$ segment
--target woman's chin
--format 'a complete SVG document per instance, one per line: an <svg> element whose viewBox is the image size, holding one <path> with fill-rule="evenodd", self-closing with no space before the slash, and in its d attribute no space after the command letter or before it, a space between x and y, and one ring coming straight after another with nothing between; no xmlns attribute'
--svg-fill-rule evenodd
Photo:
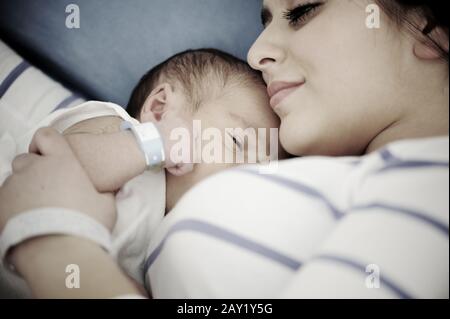
<svg viewBox="0 0 450 319"><path fill-rule="evenodd" d="M324 132L320 128L323 123L304 123L304 125L297 119L291 119L287 118L281 122L279 136L281 145L288 153L297 156L333 156L340 155L340 150L336 150L336 144L333 138L330 138L322 134Z"/></svg>
<svg viewBox="0 0 450 319"><path fill-rule="evenodd" d="M307 143L304 138L301 137L301 133L292 126L287 124L285 121L282 121L279 134L280 142L283 148L290 154L297 156L301 156L305 155L305 143Z"/></svg>

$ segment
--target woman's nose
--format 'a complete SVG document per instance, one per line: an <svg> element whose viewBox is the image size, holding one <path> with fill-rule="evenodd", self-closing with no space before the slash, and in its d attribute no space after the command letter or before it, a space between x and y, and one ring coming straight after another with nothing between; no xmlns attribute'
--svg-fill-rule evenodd
<svg viewBox="0 0 450 319"><path fill-rule="evenodd" d="M273 65L281 63L283 59L283 53L281 49L273 43L267 40L268 37L263 33L255 42L250 49L248 53L247 59L250 66L254 69L264 72Z"/></svg>

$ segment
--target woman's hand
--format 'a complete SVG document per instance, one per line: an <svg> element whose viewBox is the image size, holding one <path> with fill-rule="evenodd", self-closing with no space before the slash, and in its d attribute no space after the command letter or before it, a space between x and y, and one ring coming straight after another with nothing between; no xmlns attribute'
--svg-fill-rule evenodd
<svg viewBox="0 0 450 319"><path fill-rule="evenodd" d="M25 211L42 207L61 207L75 210L86 214L95 219L112 231L116 218L115 202L112 194L101 194L95 189L88 176L79 163L65 139L56 131L50 128L42 128L35 133L30 148L30 153L17 156L12 163L13 174L8 178L0 189L0 230L4 228L8 220Z"/></svg>
<svg viewBox="0 0 450 319"><path fill-rule="evenodd" d="M61 207L75 210L84 213L97 220L111 230L115 223L116 215L115 202L112 194L101 194L96 190L66 141L58 132L49 128L37 130L30 147L30 154L19 155L13 162L13 173L0 188L0 231L4 228L8 220L25 211L42 207ZM140 290L120 269L111 256L95 243L82 238L61 235L53 236L48 235L34 238L17 245L10 254L11 260L30 288L34 296L40 298L108 298L127 294L140 295ZM68 289L66 282L67 277L66 268L70 264L76 264L81 270L83 284L77 289Z"/></svg>

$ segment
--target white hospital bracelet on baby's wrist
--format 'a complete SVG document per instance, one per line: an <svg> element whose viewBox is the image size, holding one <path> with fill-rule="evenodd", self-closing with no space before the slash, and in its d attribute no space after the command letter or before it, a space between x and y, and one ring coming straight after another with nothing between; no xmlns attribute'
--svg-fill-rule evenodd
<svg viewBox="0 0 450 319"><path fill-rule="evenodd" d="M109 252L112 246L110 233L107 228L94 219L82 213L73 210L62 208L50 208L43 208L31 210L17 215L8 221L0 236L0 260L6 268L15 273L14 266L8 262L7 257L8 251L13 247L31 238L48 235L70 235L87 239L99 244L102 248Z"/></svg>
<svg viewBox="0 0 450 319"><path fill-rule="evenodd" d="M144 154L146 163L148 169L159 168L163 167L165 164L165 157L163 141L161 136L155 125L153 123L149 122L134 125L130 122L124 121L121 124L121 131L131 130L135 137L138 143L140 148Z"/></svg>

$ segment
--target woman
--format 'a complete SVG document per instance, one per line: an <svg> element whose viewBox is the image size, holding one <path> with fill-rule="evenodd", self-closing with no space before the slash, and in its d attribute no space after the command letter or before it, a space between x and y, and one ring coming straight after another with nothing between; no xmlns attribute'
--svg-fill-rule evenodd
<svg viewBox="0 0 450 319"><path fill-rule="evenodd" d="M190 203L183 202L176 208L167 225L156 237L149 250L160 248L171 232L183 219L209 216L223 219L212 225L201 224L217 231L214 235L225 242L231 237L238 250L223 246L213 246L192 240L200 254L188 258L179 252L185 247L173 237L170 247L164 248L159 266L150 257L146 264L154 296L226 297L231 296L278 297L448 297L448 23L443 16L443 4L429 1L375 1L382 10L379 28L369 28L367 12L368 1L303 1L265 0L262 15L265 29L250 51L248 59L251 66L261 71L267 84L272 106L281 119L280 138L284 147L293 155L363 156L359 158L318 157L292 160L281 164L276 175L261 178L252 172L233 172L214 177L189 194ZM29 241L16 247L11 254L11 260L33 289L36 297L111 297L139 292L121 274L114 262L95 244L73 237L47 237ZM21 156L15 163L15 173L1 190L0 196L7 196L19 188L25 194L21 207L1 207L0 229L14 215L30 208L55 205L104 216L111 213L77 166L70 151L59 136L51 132L37 141L42 155ZM75 291L63 288L65 272L47 271L68 264L69 257L80 265L86 285ZM223 190L214 205L203 203L200 198L204 188L231 184L236 187ZM72 178L87 186L82 189L71 189L67 181L57 178L64 172L75 172ZM55 203L53 199L63 190L74 193L71 203ZM24 185L36 172L50 172L49 177L43 181ZM163 267L171 278L157 277L157 267ZM218 249L223 253L217 258L207 258ZM184 291L172 291L166 286L175 286ZM274 228L283 231L285 238L281 238Z"/></svg>
<svg viewBox="0 0 450 319"><path fill-rule="evenodd" d="M263 13L264 32L250 50L248 59L251 66L262 72L272 98L272 105L282 120L280 135L284 147L294 155L358 155L376 150L393 141L401 139L444 135L448 135L448 36L444 28L436 27L436 23L445 22L444 17L430 16L428 21L429 10L414 6L409 11L404 3L427 3L427 1L378 1L393 21L382 19L380 29L370 29L366 24L367 13L364 9L371 1L298 1L299 7L287 6L288 1L266 1ZM274 96L278 88L283 88L284 84L289 87L298 86ZM393 32L397 19L402 32ZM279 101L289 93L289 98ZM434 4L434 12L439 12ZM428 115L424 117L424 107Z"/></svg>

